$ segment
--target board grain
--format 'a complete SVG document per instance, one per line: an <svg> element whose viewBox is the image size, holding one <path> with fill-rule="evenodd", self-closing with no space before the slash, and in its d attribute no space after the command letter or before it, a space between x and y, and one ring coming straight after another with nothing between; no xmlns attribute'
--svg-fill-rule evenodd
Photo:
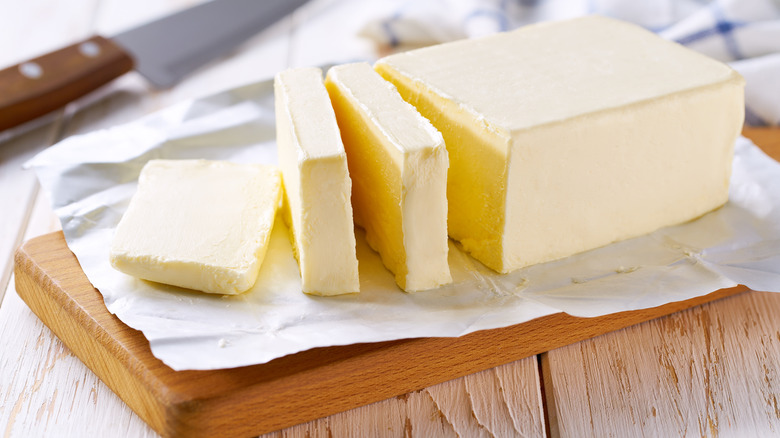
<svg viewBox="0 0 780 438"><path fill-rule="evenodd" d="M93 288L65 243L63 235L59 232L38 237L25 243L15 255L15 275L17 292L36 314L65 344L142 418L163 436L249 436L279 429L413 391L493 367L697 305L745 291L744 286L721 290L702 297L649 309L614 314L596 318L575 318L562 313L501 329L481 331L457 338L425 338L315 349L277 359L266 364L224 370L175 372L152 356L148 343L141 333L126 326L106 310L99 292Z"/></svg>

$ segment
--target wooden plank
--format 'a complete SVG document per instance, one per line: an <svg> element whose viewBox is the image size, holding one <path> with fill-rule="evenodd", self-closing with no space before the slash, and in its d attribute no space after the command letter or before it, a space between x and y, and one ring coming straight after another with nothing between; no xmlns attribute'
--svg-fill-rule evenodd
<svg viewBox="0 0 780 438"><path fill-rule="evenodd" d="M767 436L780 434L780 319L780 294L750 292L551 351L542 356L542 370L552 436L675 436L702 435ZM743 132L772 157L780 158L780 128L746 128Z"/></svg>
<svg viewBox="0 0 780 438"><path fill-rule="evenodd" d="M15 130L16 136L9 139L10 132L0 133L0 213L0 261L0 303L8 284L12 267L13 252L20 243L38 188L37 182L32 172L24 171L21 167L23 163L58 139L61 124L59 112L29 126ZM6 6L0 16L0 68L7 66L60 47L85 36L94 6L94 0L81 0L64 3L53 0L36 0L28 2ZM46 28L46 32L29 32L30 29Z"/></svg>
<svg viewBox="0 0 780 438"><path fill-rule="evenodd" d="M718 436L775 436L780 434L780 323L780 294L750 292L549 352L545 356L544 373L549 373L553 385L546 385L547 399L553 399L557 424L553 428L563 436Z"/></svg>
<svg viewBox="0 0 780 438"><path fill-rule="evenodd" d="M17 253L15 272L18 292L33 310L66 344L143 418L165 436L249 435L278 429L412 391L499 365L709 301L742 292L744 287L721 290L707 296L654 308L587 319L557 314L507 328L477 332L458 338L428 338L315 349L278 359L266 364L227 370L174 372L151 355L147 342L139 332L129 329L105 309L98 291L92 287L59 232L28 241Z"/></svg>
<svg viewBox="0 0 780 438"><path fill-rule="evenodd" d="M70 44L88 36L98 0L75 0L67 2L61 2L54 0L28 0L23 4L14 2L5 4L0 19L0 69L12 65Z"/></svg>
<svg viewBox="0 0 780 438"><path fill-rule="evenodd" d="M4 236L0 241L0 303L2 303L5 289L9 283L12 267L12 255L16 248L21 244L26 224L29 218L35 197L38 191L38 182L33 173L22 169L22 164L51 143L57 134L59 121L57 120L4 143L0 143L0 213L0 236Z"/></svg>

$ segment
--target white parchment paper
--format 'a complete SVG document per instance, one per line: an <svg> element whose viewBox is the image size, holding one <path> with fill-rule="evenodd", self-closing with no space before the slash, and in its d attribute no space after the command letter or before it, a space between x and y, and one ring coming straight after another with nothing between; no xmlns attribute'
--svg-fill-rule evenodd
<svg viewBox="0 0 780 438"><path fill-rule="evenodd" d="M44 189L49 193L69 245L91 282L103 295L107 309L148 338L153 354L175 370L227 368L260 363L309 348L415 337L448 337L515 324L561 311L578 316L590 317L688 299L741 283L757 290L780 292L780 166L744 138L737 141L729 204L699 220L553 262L499 275L481 265L450 242L450 262L454 283L433 291L407 294L398 289L377 255L368 248L361 230L357 230L361 294L327 298L301 294L300 277L283 222L277 219L260 277L252 290L239 296L213 296L136 279L111 269L107 256L113 232L136 188L137 177L144 164L152 158L200 158L269 163L276 163L272 81L263 81L196 100L184 102L128 124L67 139L39 154L27 164L35 169Z"/></svg>

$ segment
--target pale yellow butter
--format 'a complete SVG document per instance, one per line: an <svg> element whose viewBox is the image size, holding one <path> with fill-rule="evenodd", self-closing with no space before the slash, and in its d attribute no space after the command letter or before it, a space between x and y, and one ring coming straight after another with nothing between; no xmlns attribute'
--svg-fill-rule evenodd
<svg viewBox="0 0 780 438"><path fill-rule="evenodd" d="M275 79L275 99L278 155L285 189L284 216L291 230L292 241L301 272L303 292L320 295L334 295L358 292L360 287L351 201L351 185L346 156L330 99L323 83L321 70L314 68L301 68L280 72Z"/></svg>
<svg viewBox="0 0 780 438"><path fill-rule="evenodd" d="M501 273L563 257L695 218L727 202L734 141L743 124L743 79L727 66L661 38L637 26L606 18L591 16L563 22L536 25L475 40L466 40L389 56L377 62L375 68L398 87L400 93L442 132L449 152L449 232L471 255Z"/></svg>
<svg viewBox="0 0 780 438"><path fill-rule="evenodd" d="M348 159L349 169L353 184L353 205L355 221L365 229L368 243L379 253L385 266L395 274L396 283L407 292L434 288L452 281L447 258L448 254L446 185L448 161L447 154L441 134L409 104L404 101L391 84L382 79L368 64L360 63L332 67L325 81L334 107Z"/></svg>
<svg viewBox="0 0 780 438"><path fill-rule="evenodd" d="M130 275L144 279L210 293L233 294L241 293L251 288L255 282L266 251L281 193L281 179L278 169L274 166L199 160L152 160L147 163L140 174L137 191L117 227L110 251L110 262L116 269Z"/></svg>

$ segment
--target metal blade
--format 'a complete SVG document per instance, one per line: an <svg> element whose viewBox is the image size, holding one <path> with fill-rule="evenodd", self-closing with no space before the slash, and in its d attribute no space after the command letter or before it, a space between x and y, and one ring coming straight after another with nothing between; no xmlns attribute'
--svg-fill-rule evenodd
<svg viewBox="0 0 780 438"><path fill-rule="evenodd" d="M214 0L182 11L119 34L111 38L131 55L136 63L135 68L158 88L167 88L198 67L221 55L282 18L307 1L305 0Z"/></svg>

